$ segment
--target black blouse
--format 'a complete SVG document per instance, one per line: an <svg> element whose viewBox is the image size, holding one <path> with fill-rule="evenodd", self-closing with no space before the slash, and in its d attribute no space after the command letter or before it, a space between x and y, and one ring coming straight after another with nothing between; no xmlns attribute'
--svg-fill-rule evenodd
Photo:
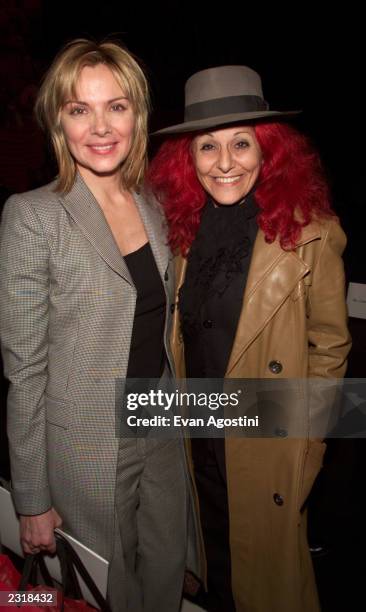
<svg viewBox="0 0 366 612"><path fill-rule="evenodd" d="M215 205L212 200L208 201L203 211L200 226L190 250L185 280L179 295L179 305L185 348L186 371L188 378L223 378L225 373L233 344L242 304L252 251L258 228L256 218L259 210L252 193L241 202L233 205Z"/></svg>
<svg viewBox="0 0 366 612"><path fill-rule="evenodd" d="M127 378L160 378L164 369L165 357L164 340L163 342L166 306L166 299L163 286L150 245L146 243L141 248L123 257L126 263L137 291L137 298L127 374Z"/></svg>

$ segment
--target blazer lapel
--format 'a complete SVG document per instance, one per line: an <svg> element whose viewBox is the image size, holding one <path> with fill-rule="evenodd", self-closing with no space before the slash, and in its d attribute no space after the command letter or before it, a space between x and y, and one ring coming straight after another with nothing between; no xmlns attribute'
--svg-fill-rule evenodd
<svg viewBox="0 0 366 612"><path fill-rule="evenodd" d="M300 279L304 277L310 270L309 266L293 251L283 251L277 241L268 245L262 231L259 229L254 247L243 301L243 305L232 350L227 369L226 375L228 376L244 352L260 333L296 286ZM303 230L298 246L319 237L319 231L309 226Z"/></svg>
<svg viewBox="0 0 366 612"><path fill-rule="evenodd" d="M76 180L70 192L61 198L61 202L85 236L109 266L118 274L126 280L129 284L134 285L129 272L101 208L94 196L85 183L79 173L77 173Z"/></svg>
<svg viewBox="0 0 366 612"><path fill-rule="evenodd" d="M164 218L153 199L149 199L140 194L134 193L134 198L146 231L155 260L162 279L163 279L166 272L171 254L167 241L166 230L164 226Z"/></svg>

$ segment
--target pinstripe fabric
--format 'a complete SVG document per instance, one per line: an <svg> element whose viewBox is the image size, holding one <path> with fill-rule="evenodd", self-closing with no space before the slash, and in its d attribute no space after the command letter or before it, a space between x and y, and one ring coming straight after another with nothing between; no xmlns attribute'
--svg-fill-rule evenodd
<svg viewBox="0 0 366 612"><path fill-rule="evenodd" d="M8 431L10 443L13 494L17 510L22 514L36 514L47 510L52 503L63 518L64 528L107 559L111 556L113 535L115 480L118 445L114 430L115 378L126 374L136 298L136 291L101 209L79 175L73 188L64 198L53 191L54 184L10 198L5 205L1 229L0 262L1 335L5 374L11 383L8 400ZM167 346L173 285L173 274L161 214L156 205L135 193L135 199L146 229L167 296L167 316L165 342L169 359L171 350Z"/></svg>

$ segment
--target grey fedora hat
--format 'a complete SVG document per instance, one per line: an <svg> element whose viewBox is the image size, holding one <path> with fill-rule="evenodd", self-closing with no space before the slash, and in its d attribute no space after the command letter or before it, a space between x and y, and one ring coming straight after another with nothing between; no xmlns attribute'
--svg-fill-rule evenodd
<svg viewBox="0 0 366 612"><path fill-rule="evenodd" d="M203 70L196 73L187 80L185 87L185 109L184 122L156 131L154 135L174 134L202 130L207 128L245 121L255 121L261 119L287 117L300 113L302 111L280 111L270 110L268 103L264 100L260 75L249 67L232 65L234 66L224 66Z"/></svg>

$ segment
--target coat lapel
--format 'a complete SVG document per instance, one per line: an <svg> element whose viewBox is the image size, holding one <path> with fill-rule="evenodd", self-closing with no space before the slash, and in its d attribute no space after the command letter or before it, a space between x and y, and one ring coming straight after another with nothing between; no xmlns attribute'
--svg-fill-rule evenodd
<svg viewBox="0 0 366 612"><path fill-rule="evenodd" d="M129 283L133 285L132 279L101 208L78 172L74 185L68 194L61 198L61 202L85 236L109 266ZM163 279L168 263L170 251L166 243L166 238L162 221L162 216L156 208L137 193L132 193L142 220L160 273Z"/></svg>
<svg viewBox="0 0 366 612"><path fill-rule="evenodd" d="M310 270L309 266L293 251L284 251L277 241L270 244L266 243L263 231L259 230L254 246L242 307L235 338L227 369L226 375L228 376L244 352L260 333L296 286L300 279L304 277ZM320 236L319 230L313 226L307 226L303 231L297 246L310 242Z"/></svg>
<svg viewBox="0 0 366 612"><path fill-rule="evenodd" d="M163 279L169 263L169 257L171 254L167 241L167 234L166 229L164 226L164 218L153 198L145 197L140 194L135 193L134 198L146 231L155 260L162 279Z"/></svg>
<svg viewBox="0 0 366 612"><path fill-rule="evenodd" d="M70 192L61 198L61 202L85 236L109 266L129 283L133 284L130 274L113 236L102 210L94 196L85 183L79 173L77 173L76 180Z"/></svg>
<svg viewBox="0 0 366 612"><path fill-rule="evenodd" d="M176 290L176 297L178 302L178 297L179 291L184 282L187 266L187 258L186 258L181 255L177 255L175 259L175 268Z"/></svg>

